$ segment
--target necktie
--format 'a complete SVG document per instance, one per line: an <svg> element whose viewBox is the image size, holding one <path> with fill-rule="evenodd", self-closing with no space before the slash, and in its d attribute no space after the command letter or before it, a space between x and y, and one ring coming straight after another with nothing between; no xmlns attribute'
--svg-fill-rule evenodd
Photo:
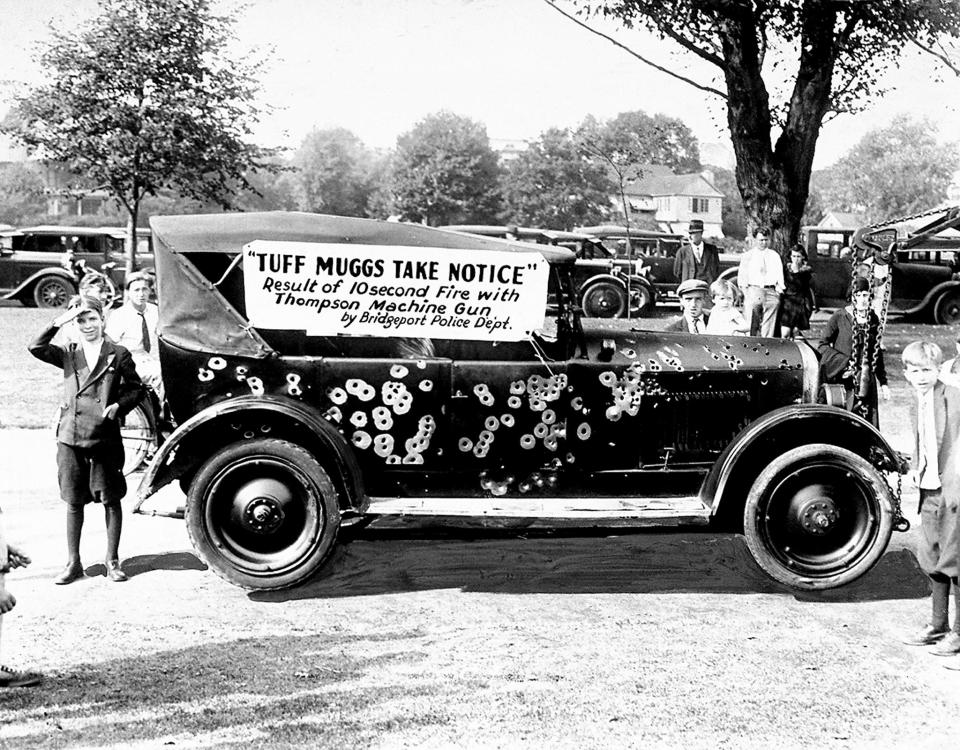
<svg viewBox="0 0 960 750"><path fill-rule="evenodd" d="M705 329L702 317L696 317L693 322L694 332L699 333L703 333Z"/></svg>
<svg viewBox="0 0 960 750"><path fill-rule="evenodd" d="M767 260L765 251L761 250L761 274L762 278L761 285L766 282L767 274Z"/></svg>
<svg viewBox="0 0 960 750"><path fill-rule="evenodd" d="M922 479L927 467L927 446L926 444L927 420L926 399L921 396L919 400L918 427L918 447L919 461L918 480Z"/></svg>
<svg viewBox="0 0 960 750"><path fill-rule="evenodd" d="M143 312L139 313L141 320L141 331L143 343L143 350L150 353L151 347L150 335L148 325Z"/></svg>

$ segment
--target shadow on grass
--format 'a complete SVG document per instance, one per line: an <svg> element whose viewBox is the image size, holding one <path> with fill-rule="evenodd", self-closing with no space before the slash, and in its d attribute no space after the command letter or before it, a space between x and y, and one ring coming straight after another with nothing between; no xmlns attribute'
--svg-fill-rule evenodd
<svg viewBox="0 0 960 750"><path fill-rule="evenodd" d="M369 530L359 537L338 545L316 578L295 589L272 592L253 592L248 596L255 601L278 602L302 599L347 597L451 588L467 591L515 594L558 593L678 593L697 592L734 594L783 593L804 601L845 602L921 598L929 594L926 581L912 554L904 550L888 551L873 570L850 585L823 592L798 592L774 581L756 565L741 535L651 532L613 536L601 535L559 535L529 537L504 534L451 538L447 535L402 539L379 533L373 539Z"/></svg>
<svg viewBox="0 0 960 750"><path fill-rule="evenodd" d="M170 552L166 553L133 556L122 559L122 567L125 573L131 578L146 573L156 571L176 571L195 570L204 571L209 568L192 552ZM106 572L104 564L100 563L87 567L85 571L87 576L104 576Z"/></svg>
<svg viewBox="0 0 960 750"><path fill-rule="evenodd" d="M195 742L205 747L274 746L351 747L368 744L388 730L448 724L449 717L435 710L424 716L393 715L388 707L374 711L382 719L361 721L357 718L369 706L384 706L402 697L424 692L406 684L386 685L373 678L388 663L420 661L418 631L379 633L361 637L324 634L235 640L82 666L69 673L47 675L42 686L5 692L0 707L3 747L59 747L192 746ZM364 643L400 641L391 654L363 659L354 652L368 650Z"/></svg>

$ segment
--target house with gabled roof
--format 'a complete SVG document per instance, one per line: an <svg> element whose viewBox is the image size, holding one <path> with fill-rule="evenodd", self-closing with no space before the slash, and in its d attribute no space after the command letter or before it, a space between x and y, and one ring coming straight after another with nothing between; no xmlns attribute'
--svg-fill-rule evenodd
<svg viewBox="0 0 960 750"><path fill-rule="evenodd" d="M673 174L668 167L657 165L643 167L643 173L640 178L625 186L625 192L632 219L652 216L661 231L685 234L691 219L700 219L704 225L704 236L722 238L722 203L725 195L713 185L714 174L709 170L685 174ZM616 198L615 205L620 206L620 201Z"/></svg>

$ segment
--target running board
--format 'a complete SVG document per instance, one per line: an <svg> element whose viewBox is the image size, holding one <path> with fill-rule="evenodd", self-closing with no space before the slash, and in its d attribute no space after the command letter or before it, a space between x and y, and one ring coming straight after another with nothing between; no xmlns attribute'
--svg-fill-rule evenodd
<svg viewBox="0 0 960 750"><path fill-rule="evenodd" d="M626 498L601 497L581 498L504 498L500 497L458 498L437 497L393 498L371 497L364 511L366 515L537 519L545 521L573 521L591 525L660 526L705 525L710 521L711 511L697 496L690 497Z"/></svg>

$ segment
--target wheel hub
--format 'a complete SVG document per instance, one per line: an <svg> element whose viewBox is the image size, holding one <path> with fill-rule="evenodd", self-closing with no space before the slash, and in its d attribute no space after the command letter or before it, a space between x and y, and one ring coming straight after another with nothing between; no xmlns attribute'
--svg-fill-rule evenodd
<svg viewBox="0 0 960 750"><path fill-rule="evenodd" d="M263 534L275 531L282 523L284 519L284 514L282 506L275 498L266 496L258 496L247 503L242 514L242 519L244 526L254 532Z"/></svg>
<svg viewBox="0 0 960 750"><path fill-rule="evenodd" d="M831 499L820 497L805 502L798 509L798 518L803 529L808 533L821 536L830 532L836 525L839 515L835 505Z"/></svg>

